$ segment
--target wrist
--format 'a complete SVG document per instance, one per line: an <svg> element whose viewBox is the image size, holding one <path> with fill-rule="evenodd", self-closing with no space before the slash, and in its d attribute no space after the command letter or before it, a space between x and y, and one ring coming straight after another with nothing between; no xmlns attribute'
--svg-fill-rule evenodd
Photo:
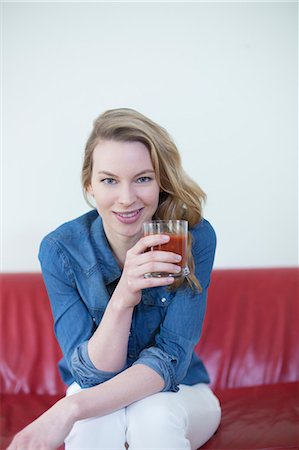
<svg viewBox="0 0 299 450"><path fill-rule="evenodd" d="M133 312L134 306L131 305L127 303L127 301L121 296L115 296L113 295L110 300L108 304L109 309L111 309L115 314L126 312Z"/></svg>
<svg viewBox="0 0 299 450"><path fill-rule="evenodd" d="M139 303L141 297L141 293L134 294L133 296L128 292L124 291L120 288L116 288L107 306L111 305L111 308L115 311L123 312L126 311L133 311L135 305Z"/></svg>

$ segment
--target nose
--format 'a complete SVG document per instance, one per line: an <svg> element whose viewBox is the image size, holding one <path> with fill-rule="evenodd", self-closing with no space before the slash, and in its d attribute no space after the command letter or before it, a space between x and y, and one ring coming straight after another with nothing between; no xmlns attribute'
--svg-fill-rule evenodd
<svg viewBox="0 0 299 450"><path fill-rule="evenodd" d="M123 184L125 185L120 186L120 188L118 200L119 204L126 206L129 206L133 204L136 200L136 194L133 186L131 185Z"/></svg>

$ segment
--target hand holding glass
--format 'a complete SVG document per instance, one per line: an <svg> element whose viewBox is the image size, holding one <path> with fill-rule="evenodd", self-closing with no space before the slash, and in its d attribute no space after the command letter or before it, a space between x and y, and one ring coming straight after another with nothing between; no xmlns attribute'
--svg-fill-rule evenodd
<svg viewBox="0 0 299 450"><path fill-rule="evenodd" d="M171 238L167 243L158 245L150 248L151 251L155 250L172 252L181 255L182 259L177 265L181 266L181 272L177 273L156 272L145 274L145 277L170 277L168 276L176 277L187 276L189 273L187 262L188 258L187 259L188 226L188 222L184 220L157 220L153 221L143 223L144 236L152 235L156 234L167 235Z"/></svg>

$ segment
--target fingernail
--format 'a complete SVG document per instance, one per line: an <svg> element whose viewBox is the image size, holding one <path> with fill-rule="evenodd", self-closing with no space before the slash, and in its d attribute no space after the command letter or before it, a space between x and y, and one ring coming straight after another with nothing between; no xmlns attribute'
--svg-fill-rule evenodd
<svg viewBox="0 0 299 450"><path fill-rule="evenodd" d="M167 241L170 239L168 235L162 235L162 240L166 242Z"/></svg>
<svg viewBox="0 0 299 450"><path fill-rule="evenodd" d="M181 255L176 254L175 256L175 260L178 261L180 261L182 259Z"/></svg>

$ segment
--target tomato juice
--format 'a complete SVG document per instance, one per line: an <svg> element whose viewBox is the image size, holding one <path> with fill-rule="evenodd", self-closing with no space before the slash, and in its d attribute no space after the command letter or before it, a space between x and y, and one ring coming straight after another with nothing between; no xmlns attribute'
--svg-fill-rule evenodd
<svg viewBox="0 0 299 450"><path fill-rule="evenodd" d="M179 277L188 275L189 271L187 262L188 258L187 256L188 222L184 220L159 220L155 221L146 222L143 224L144 236L156 234L167 235L170 239L168 242L151 247L146 251L166 251L178 254L182 257L181 261L175 264L182 268L181 272L177 273L153 272L154 273L145 274L146 277L163 277L168 276Z"/></svg>
<svg viewBox="0 0 299 450"><path fill-rule="evenodd" d="M158 245L151 248L154 250L167 251L175 253L181 255L182 258L180 262L176 263L178 265L184 268L187 264L187 236L185 235L177 235L164 233L162 234L167 234L170 238L170 239L167 243Z"/></svg>

